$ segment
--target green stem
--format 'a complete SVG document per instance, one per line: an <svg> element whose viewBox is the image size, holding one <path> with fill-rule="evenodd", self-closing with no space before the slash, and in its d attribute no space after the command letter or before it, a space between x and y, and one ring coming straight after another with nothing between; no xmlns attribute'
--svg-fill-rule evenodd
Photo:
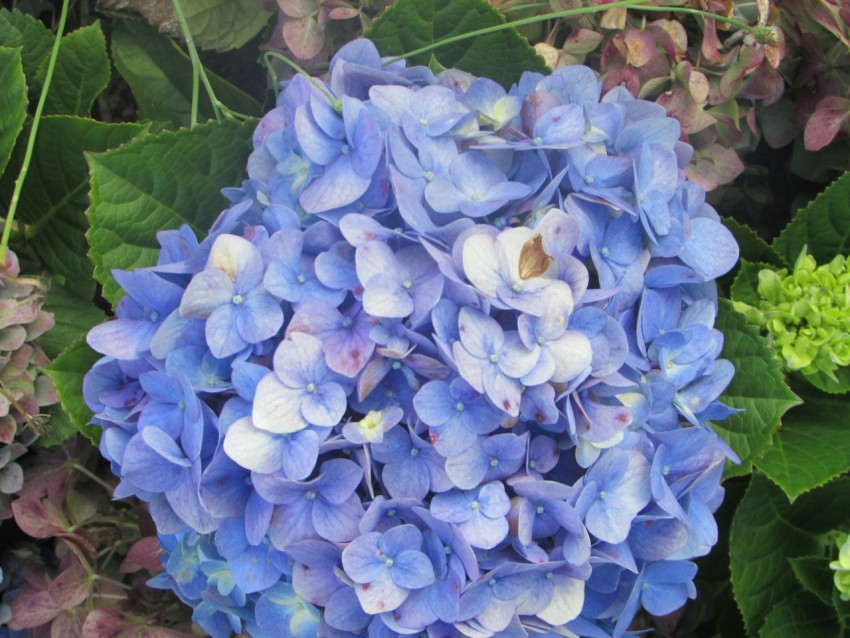
<svg viewBox="0 0 850 638"><path fill-rule="evenodd" d="M283 55L275 51L266 51L263 57L264 63L272 76L277 92L278 88L277 74L270 63L270 59L274 58L283 62L305 78L327 97L337 112L341 112L342 108L342 102L331 93L322 83L311 76L301 67L295 62Z"/></svg>
<svg viewBox="0 0 850 638"><path fill-rule="evenodd" d="M652 0L619 0L619 1L602 5L597 5L549 13L523 18L449 37L387 60L384 64L390 64L401 60L428 52L445 45L505 30L545 21L595 13L614 8L621 8L640 11L682 13L701 16L730 24L753 34L760 40L766 38L766 32L763 28L753 27L739 20L695 9L675 7L661 7L644 4Z"/></svg>
<svg viewBox="0 0 850 638"><path fill-rule="evenodd" d="M186 42L193 70L193 86L191 120L192 127L197 123L198 107L198 84L199 78L203 83L212 107L215 118L220 121L222 115L219 106L219 102L206 75L193 40L180 0L172 0L175 15L177 19Z"/></svg>
<svg viewBox="0 0 850 638"><path fill-rule="evenodd" d="M0 242L0 268L5 268L5 260L16 211L22 190L32 158L36 138L46 100L53 76L68 15L70 0L63 0L58 26L42 89L37 105L29 135L22 165L15 183Z"/></svg>

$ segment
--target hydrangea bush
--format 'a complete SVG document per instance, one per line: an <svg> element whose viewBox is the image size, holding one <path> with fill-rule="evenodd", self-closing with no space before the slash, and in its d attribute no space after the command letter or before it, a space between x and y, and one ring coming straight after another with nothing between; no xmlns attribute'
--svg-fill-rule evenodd
<svg viewBox="0 0 850 638"><path fill-rule="evenodd" d="M713 513L721 503L723 461L736 457L710 427L733 411L717 400L735 371L720 355L724 336L713 327L718 307L715 280L737 262L737 244L684 170L693 153L664 109L616 87L603 96L595 73L582 65L562 68L548 76L527 72L509 92L487 78L384 62L368 39L343 46L331 62L328 82L296 75L255 130L246 182L225 192L230 204L201 243L188 227L162 231L157 266L113 273L125 292L113 320L90 330L88 344L103 355L85 378L84 395L103 431L100 448L121 481L114 496L146 500L166 551L157 586L174 589L194 610L194 618L211 636L278 636L282 627L294 636L427 636L625 635L639 610L667 615L695 595L693 558L705 555L718 540Z"/></svg>

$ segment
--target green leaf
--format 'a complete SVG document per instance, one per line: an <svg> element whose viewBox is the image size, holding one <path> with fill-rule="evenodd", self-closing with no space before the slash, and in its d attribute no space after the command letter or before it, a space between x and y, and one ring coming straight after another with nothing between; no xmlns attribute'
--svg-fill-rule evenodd
<svg viewBox="0 0 850 638"><path fill-rule="evenodd" d="M784 600L773 609L767 617L760 633L760 638L838 638L843 634L834 610L824 605L814 596L805 592L799 592Z"/></svg>
<svg viewBox="0 0 850 638"><path fill-rule="evenodd" d="M190 59L170 37L141 22L119 21L114 24L112 36L112 55L115 66L130 86L138 106L140 119L170 122L176 128L190 126L192 88L192 69ZM208 70L207 75L218 99L233 110L251 116L259 116L262 111L261 105L248 95ZM215 113L202 86L199 95L199 121L213 119Z"/></svg>
<svg viewBox="0 0 850 638"><path fill-rule="evenodd" d="M27 88L23 70L20 50L0 47L0 175L4 171L26 117L27 97Z"/></svg>
<svg viewBox="0 0 850 638"><path fill-rule="evenodd" d="M505 24L505 17L485 0L397 0L379 16L364 35L374 41L382 55L391 56L405 54L448 38L480 29ZM515 29L507 29L442 46L410 58L410 63L428 65L432 55L446 68L456 68L493 79L507 87L516 82L524 71L548 72L545 62Z"/></svg>
<svg viewBox="0 0 850 638"><path fill-rule="evenodd" d="M55 38L52 32L43 24L31 16L27 15L16 9L9 11L5 9L0 9L0 46L12 48L21 47L22 64L30 96L37 96L40 86L36 83L35 78L38 69L42 62L49 54Z"/></svg>
<svg viewBox="0 0 850 638"><path fill-rule="evenodd" d="M826 263L839 254L845 255L850 254L850 173L844 173L804 209L798 212L774 243L775 249L784 256L787 263L794 264L805 245L809 254L813 255L819 264Z"/></svg>
<svg viewBox="0 0 850 638"><path fill-rule="evenodd" d="M95 276L103 285L103 296L114 304L123 294L111 274L112 269L131 269L155 264L159 249L155 233L188 224L198 237L203 237L225 204L219 193L221 188L241 183L247 158L252 149L251 134L256 121L239 124L233 122L211 123L175 132L166 132L138 140L119 149L98 155L90 155L92 205L88 212L91 225L88 235Z"/></svg>
<svg viewBox="0 0 850 638"><path fill-rule="evenodd" d="M739 246L741 259L753 262L762 262L779 267L788 266L779 254L748 226L739 222L733 218L723 217L723 224L734 236Z"/></svg>
<svg viewBox="0 0 850 638"><path fill-rule="evenodd" d="M813 374L806 374L800 376L820 390L829 394L845 394L850 392L850 368L846 367L839 367L834 372L835 378L832 378L823 371L819 371Z"/></svg>
<svg viewBox="0 0 850 638"><path fill-rule="evenodd" d="M740 263L739 271L730 290L730 295L733 301L742 302L757 308L761 302L761 298L758 293L758 275L761 270L766 269L775 270L775 268L769 264L763 263L753 263L743 259Z"/></svg>
<svg viewBox="0 0 850 638"><path fill-rule="evenodd" d="M50 378L53 382L60 400L62 409L76 429L94 441L99 434L100 428L88 425L93 415L85 403L82 392L82 388L84 376L101 356L89 348L85 341L85 337L81 336L50 364L42 369ZM57 430L52 436L57 438L61 430Z"/></svg>
<svg viewBox="0 0 850 638"><path fill-rule="evenodd" d="M91 25L80 29L63 37L57 59L53 77L45 104L44 114L66 114L86 117L90 115L94 101L110 82L110 67L106 49L106 41L98 21ZM38 71L36 79L40 89L44 82L49 61L45 59Z"/></svg>
<svg viewBox="0 0 850 638"><path fill-rule="evenodd" d="M720 310L715 327L724 334L725 340L721 357L730 360L735 366L735 376L720 400L734 408L745 410L714 424L715 431L736 451L745 467L760 455L768 445L772 436L778 427L782 416L788 409L800 403L800 399L790 390L771 351L755 328L747 324L743 316L732 310L730 301L721 300Z"/></svg>
<svg viewBox="0 0 850 638"><path fill-rule="evenodd" d="M782 425L775 434L772 445L765 449L760 459L755 461L756 466L781 487L792 501L802 494L829 481L850 469L850 429L842 419L837 419L836 415L847 414L850 402L837 399L808 397L804 403L785 414L782 420Z"/></svg>
<svg viewBox="0 0 850 638"><path fill-rule="evenodd" d="M181 5L191 34L197 46L207 49L214 49L221 51L238 48L244 45L262 30L268 23L272 13L266 11L258 0L181 0Z"/></svg>
<svg viewBox="0 0 850 638"><path fill-rule="evenodd" d="M85 333L91 328L107 320L106 314L94 304L92 300L80 297L66 287L52 282L43 309L54 314L55 324L51 329L39 338L39 342L46 354L53 359L60 355L68 345Z"/></svg>
<svg viewBox="0 0 850 638"><path fill-rule="evenodd" d="M84 280L92 278L92 266L86 255L88 247L85 237L88 224L84 214L88 204L88 174L84 153L88 151L100 152L118 146L146 133L149 125L135 124L107 124L76 116L45 116L41 122L32 159L19 203L17 219L25 224L25 239L44 265L52 272L72 280ZM6 174L0 182L0 199L8 205L14 185L14 177ZM18 144L15 155L18 166L22 160L25 144Z"/></svg>
<svg viewBox="0 0 850 638"><path fill-rule="evenodd" d="M812 556L798 557L789 559L793 571L804 590L816 596L826 605L832 605L832 595L835 588L833 581L833 572L829 567L829 558L822 556Z"/></svg>
<svg viewBox="0 0 850 638"><path fill-rule="evenodd" d="M792 558L825 554L827 540L822 536L828 531L850 524L850 478L838 479L816 490L803 495L792 505L780 489L761 474L755 473L735 516L730 536L731 578L738 604L742 612L749 635L756 636L772 609L791 595L802 592L802 588L788 562ZM773 632L778 626L775 618L768 627ZM763 632L762 636L783 636L779 633L771 635ZM804 632L793 636L809 636Z"/></svg>

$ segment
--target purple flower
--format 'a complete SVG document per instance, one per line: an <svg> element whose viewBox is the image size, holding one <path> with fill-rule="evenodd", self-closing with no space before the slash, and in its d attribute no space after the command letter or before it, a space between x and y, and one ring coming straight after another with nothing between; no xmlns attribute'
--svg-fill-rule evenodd
<svg viewBox="0 0 850 638"><path fill-rule="evenodd" d="M338 383L339 377L328 368L324 360L322 344L316 337L293 331L278 347L274 356L274 371L262 379L257 387L253 411L253 425L260 429L279 434L295 433L310 425L333 426L339 423L346 409L346 390Z"/></svg>
<svg viewBox="0 0 850 638"><path fill-rule="evenodd" d="M473 218L483 217L494 212L511 201L527 197L532 191L527 185L508 180L502 171L483 155L475 151L470 151L459 156L452 161L446 176L436 178L428 184L425 190L425 197L429 205L438 213L460 213Z"/></svg>
<svg viewBox="0 0 850 638"><path fill-rule="evenodd" d="M435 449L445 457L455 456L472 446L480 435L488 434L498 429L502 415L466 382L459 378L455 378L450 382L439 380L431 381L422 386L413 399L413 404L418 416L430 429L430 437Z"/></svg>
<svg viewBox="0 0 850 638"><path fill-rule="evenodd" d="M433 497L430 510L432 515L438 520L455 524L473 548L491 549L498 545L508 534L508 527L507 515L511 508L510 500L507 495L503 484L499 481L493 481L483 485L480 489L467 491L452 490L448 492L437 494Z"/></svg>
<svg viewBox="0 0 850 638"><path fill-rule="evenodd" d="M423 248L416 246L405 248L395 253L383 242L372 241L359 246L356 252L356 269L358 277L363 286L363 307L366 312L376 317L391 318L402 318L410 316L411 325L418 325L439 300L443 286L443 277L436 265Z"/></svg>
<svg viewBox="0 0 850 638"><path fill-rule="evenodd" d="M274 336L283 324L283 313L279 303L265 291L262 285L263 263L258 249L245 239L232 235L219 235L212 247L206 268L194 277L187 288L180 304L180 312L182 316L206 319L205 333L208 345L214 356L222 358L238 353L249 345L259 343Z"/></svg>
<svg viewBox="0 0 850 638"><path fill-rule="evenodd" d="M342 553L342 564L346 574L355 582L354 589L364 611L371 615L395 610L406 600L412 590L424 588L434 582L435 576L431 562L422 550L423 535L414 525L400 525L384 533L372 532L361 535L349 544Z"/></svg>
<svg viewBox="0 0 850 638"><path fill-rule="evenodd" d="M283 550L290 543L311 538L322 538L336 542L346 542L358 535L358 524L363 512L360 500L354 492L363 475L362 469L354 462L344 459L332 459L323 463L318 477L310 481L303 482L286 479L279 475L254 475L255 490L265 499L277 505L270 525L269 536L276 548Z"/></svg>
<svg viewBox="0 0 850 638"><path fill-rule="evenodd" d="M459 373L476 391L486 394L495 406L512 416L519 415L521 387L519 380L533 369L539 357L538 348L528 349L521 341L517 331L505 333L496 320L477 310L465 307L460 310L458 319L459 341L454 342L452 351Z"/></svg>

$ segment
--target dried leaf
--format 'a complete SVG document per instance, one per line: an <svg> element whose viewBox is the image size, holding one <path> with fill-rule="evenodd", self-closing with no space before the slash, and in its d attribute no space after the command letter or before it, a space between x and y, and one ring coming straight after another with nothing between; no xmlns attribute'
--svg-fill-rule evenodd
<svg viewBox="0 0 850 638"><path fill-rule="evenodd" d="M554 259L544 251L542 235L538 234L531 239L526 241L521 250L519 261L519 274L521 279L525 280L542 275L548 268Z"/></svg>
<svg viewBox="0 0 850 638"><path fill-rule="evenodd" d="M813 151L819 150L831 143L850 118L850 100L837 96L830 96L821 100L806 123L804 135L804 142L806 150Z"/></svg>

